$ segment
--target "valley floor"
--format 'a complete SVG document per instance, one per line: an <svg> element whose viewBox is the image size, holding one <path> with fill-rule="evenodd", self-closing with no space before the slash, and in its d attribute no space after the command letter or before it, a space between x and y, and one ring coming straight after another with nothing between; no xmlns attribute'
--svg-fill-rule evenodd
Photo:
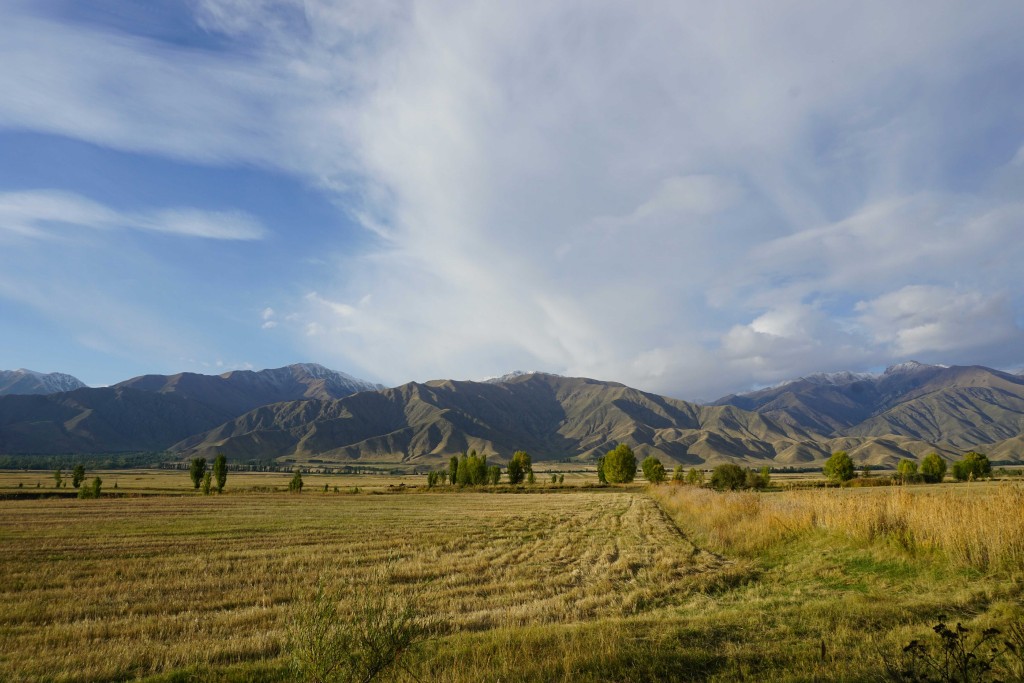
<svg viewBox="0 0 1024 683"><path fill-rule="evenodd" d="M816 527L751 545L715 535L717 520L703 519L698 506L722 505L741 527L749 499L708 492L685 492L665 485L652 495L644 489L582 489L553 493L423 493L388 495L323 493L156 496L134 498L2 500L0 508L0 681L291 680L289 622L318 584L340 587L342 597L379 585L375 567L387 566L387 590L413 604L433 625L433 635L394 677L421 681L736 680L877 680L911 638L927 639L940 615L976 627L1019 623L1024 569L1018 564L981 568L896 542L882 534L868 541L840 530Z"/></svg>

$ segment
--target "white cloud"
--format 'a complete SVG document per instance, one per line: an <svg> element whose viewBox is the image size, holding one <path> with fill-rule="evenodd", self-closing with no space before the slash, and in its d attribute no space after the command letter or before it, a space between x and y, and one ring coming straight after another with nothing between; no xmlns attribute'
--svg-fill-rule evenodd
<svg viewBox="0 0 1024 683"><path fill-rule="evenodd" d="M76 194L49 190L0 193L0 231L7 231L23 237L56 238L61 228L73 226L102 230L122 228L158 232L182 236L224 240L251 240L262 239L267 231L256 218L239 211L220 212L181 208L128 212L116 210Z"/></svg>
<svg viewBox="0 0 1024 683"><path fill-rule="evenodd" d="M210 163L263 165L295 173L331 192L376 242L370 252L337 247L335 280L298 283L295 291L318 292L296 301L296 336L317 359L349 361L388 382L446 376L479 377L525 366L608 378L685 396L710 396L757 381L894 360L901 354L954 352L948 337L964 333L925 296L931 312L909 322L894 311L924 291L950 294L961 316L984 309L977 323L998 321L998 339L1011 340L1024 303L1014 284L1024 259L1024 205L988 190L995 162L974 152L1001 146L996 123L1011 128L1023 98L1004 66L1024 66L1019 43L1024 17L1014 2L918 5L807 3L657 3L634 7L600 0L497 4L202 1L195 4L202 28L225 37L236 53L181 48L14 13L0 30L0 125L71 136L112 147ZM135 219L133 227L207 236L256 235L260 227L230 216L153 213ZM122 214L79 198L62 206L81 224L97 227L126 223ZM21 236L51 233L50 224L39 218L9 222ZM971 96L976 87L991 95L981 116Z"/></svg>
<svg viewBox="0 0 1024 683"><path fill-rule="evenodd" d="M938 353L955 354L961 358L963 351L974 352L993 347L1012 345L1019 347L1024 340L1024 331L1017 325L1011 301L1005 293L984 293L974 290L962 290L941 286L910 285L868 301L859 302L856 307L862 325L871 332L876 342L891 346L896 355L906 357Z"/></svg>

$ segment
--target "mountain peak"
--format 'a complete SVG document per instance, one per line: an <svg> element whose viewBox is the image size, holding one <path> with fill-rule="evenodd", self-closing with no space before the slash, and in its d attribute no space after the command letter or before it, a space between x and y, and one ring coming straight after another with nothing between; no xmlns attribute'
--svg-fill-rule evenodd
<svg viewBox="0 0 1024 683"><path fill-rule="evenodd" d="M940 368L944 369L950 367L945 365L936 365L924 364L914 360L911 360L890 366L884 371L884 375L889 376L896 374L915 372L926 369Z"/></svg>
<svg viewBox="0 0 1024 683"><path fill-rule="evenodd" d="M58 372L48 373L43 373L23 368L12 371L0 370L0 395L15 394L49 394L70 391L87 386L78 379L68 374Z"/></svg>
<svg viewBox="0 0 1024 683"><path fill-rule="evenodd" d="M479 381L488 383L497 384L503 383L527 376L536 375L555 377L563 377L557 374L534 370L529 371L515 370L500 376L487 377Z"/></svg>

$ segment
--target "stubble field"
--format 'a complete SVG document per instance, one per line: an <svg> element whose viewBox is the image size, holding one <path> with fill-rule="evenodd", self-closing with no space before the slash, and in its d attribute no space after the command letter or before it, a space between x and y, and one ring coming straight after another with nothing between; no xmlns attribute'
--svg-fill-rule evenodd
<svg viewBox="0 0 1024 683"><path fill-rule="evenodd" d="M318 583L376 590L375 568L387 566L386 590L412 602L433 624L433 635L395 676L399 680L473 681L502 680L878 680L909 638L925 638L942 614L976 629L1019 622L1024 575L1018 556L980 566L934 545L901 542L897 527L867 534L826 521L823 505L839 520L847 507L853 519L871 509L924 510L908 523L922 525L931 512L889 490L718 494L699 488L662 486L651 494L644 488L508 493L460 492L344 495L307 491L301 495L269 493L0 501L0 680L97 681L125 680L290 680L288 626ZM972 523L982 528L1001 518L1020 520L1021 489L1004 486L950 487L933 509L971 499ZM960 519L953 510L937 527ZM1012 535L1012 522L998 528Z"/></svg>

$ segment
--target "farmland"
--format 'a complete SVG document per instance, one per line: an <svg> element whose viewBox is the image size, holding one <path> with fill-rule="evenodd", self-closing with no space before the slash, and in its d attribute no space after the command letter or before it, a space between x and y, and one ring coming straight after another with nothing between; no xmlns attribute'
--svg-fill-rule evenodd
<svg viewBox="0 0 1024 683"><path fill-rule="evenodd" d="M375 567L386 566L387 590L413 603L433 625L432 636L407 663L420 680L793 680L878 678L907 641L925 637L943 614L973 629L1019 623L1024 572L1019 521L1024 513L1024 495L1018 484L979 484L901 489L837 490L721 494L692 487L572 488L515 493L394 491L388 477L355 493L326 493L312 476L303 495L253 491L211 497L192 494L109 497L82 501L65 498L0 500L0 679L72 681L145 680L289 680L289 623L318 584L374 588ZM158 490L161 474L149 474L137 485ZM942 532L967 518L968 532ZM126 473L118 491L132 488Z"/></svg>

